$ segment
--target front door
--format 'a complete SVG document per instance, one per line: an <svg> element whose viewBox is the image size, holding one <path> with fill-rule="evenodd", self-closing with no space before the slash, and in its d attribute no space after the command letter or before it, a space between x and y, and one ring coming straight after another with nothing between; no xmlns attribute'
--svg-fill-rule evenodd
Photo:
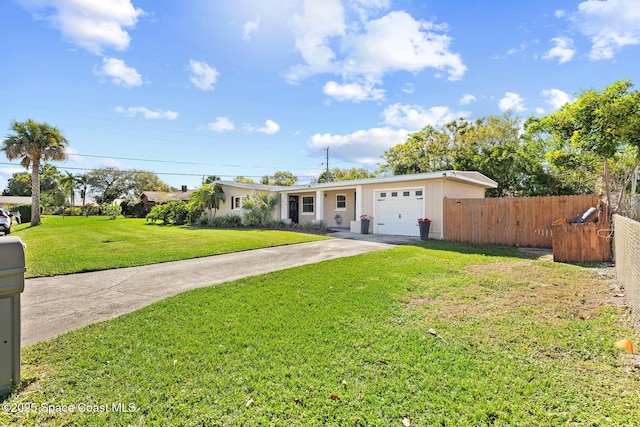
<svg viewBox="0 0 640 427"><path fill-rule="evenodd" d="M289 218L292 222L297 224L299 221L299 196L289 196Z"/></svg>

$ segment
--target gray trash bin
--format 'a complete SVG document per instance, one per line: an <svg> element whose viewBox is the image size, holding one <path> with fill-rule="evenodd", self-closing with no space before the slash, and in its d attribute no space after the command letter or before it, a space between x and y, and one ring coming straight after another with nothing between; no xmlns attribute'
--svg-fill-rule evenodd
<svg viewBox="0 0 640 427"><path fill-rule="evenodd" d="M0 396L9 393L13 385L20 383L20 346L21 336L20 313L20 294L24 289L24 274L26 270L25 264L24 245L18 237L7 237L0 237Z"/></svg>

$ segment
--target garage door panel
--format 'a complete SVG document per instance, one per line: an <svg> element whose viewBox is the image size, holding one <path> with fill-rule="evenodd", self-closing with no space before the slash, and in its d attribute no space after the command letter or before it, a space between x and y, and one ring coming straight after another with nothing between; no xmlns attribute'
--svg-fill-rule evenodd
<svg viewBox="0 0 640 427"><path fill-rule="evenodd" d="M391 190L376 191L376 217L377 233L382 234L419 236L419 229L417 225L417 219L423 216L424 208L424 200L422 190L411 189Z"/></svg>

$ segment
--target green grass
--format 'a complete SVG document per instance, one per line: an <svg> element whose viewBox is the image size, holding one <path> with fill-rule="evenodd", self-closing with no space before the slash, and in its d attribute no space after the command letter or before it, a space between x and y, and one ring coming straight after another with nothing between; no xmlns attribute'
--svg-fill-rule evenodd
<svg viewBox="0 0 640 427"><path fill-rule="evenodd" d="M106 217L76 217L44 216L40 226L32 227L28 224L14 226L11 234L21 238L27 246L26 250L27 278L144 265L253 249L312 241L324 238L316 235L270 230L242 229L225 230L183 226L166 226L149 224L143 219L121 219L111 220Z"/></svg>
<svg viewBox="0 0 640 427"><path fill-rule="evenodd" d="M630 369L630 356L612 345L618 339L631 337L633 331L622 324L626 311L606 305L607 283L593 269L524 258L514 250L485 248L428 241L417 246L408 246L295 268L187 292L110 321L99 323L23 349L23 382L19 391L4 402L6 408L33 408L33 412L0 412L0 425L44 425L319 426L401 426L405 417L413 426L446 425L548 426L553 425L635 425L640 417L640 373ZM113 405L135 408L135 412L46 413L43 405Z"/></svg>

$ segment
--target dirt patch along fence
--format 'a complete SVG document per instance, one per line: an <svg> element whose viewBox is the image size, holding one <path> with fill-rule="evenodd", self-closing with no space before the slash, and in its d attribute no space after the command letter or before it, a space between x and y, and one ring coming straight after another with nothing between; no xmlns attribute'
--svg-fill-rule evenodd
<svg viewBox="0 0 640 427"><path fill-rule="evenodd" d="M624 288L627 306L631 308L634 327L638 332L640 329L640 222L635 221L619 215L614 215L614 251L616 274L618 280Z"/></svg>
<svg viewBox="0 0 640 427"><path fill-rule="evenodd" d="M498 244L522 247L553 248L553 226L558 220L570 222L577 218L590 208L598 206L599 197L595 195L578 195L572 196L466 199L444 199L444 240L485 244Z"/></svg>

